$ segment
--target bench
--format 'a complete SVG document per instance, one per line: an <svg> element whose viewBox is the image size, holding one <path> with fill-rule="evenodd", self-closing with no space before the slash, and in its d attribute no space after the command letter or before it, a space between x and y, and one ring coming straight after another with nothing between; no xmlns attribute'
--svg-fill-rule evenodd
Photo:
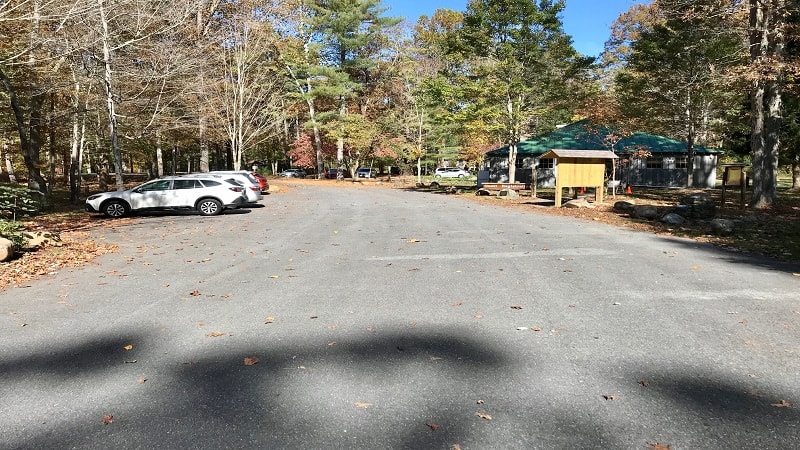
<svg viewBox="0 0 800 450"><path fill-rule="evenodd" d="M501 183L483 182L478 190L482 189L488 191L501 191L506 189L513 190L517 192L525 190L530 190L530 184L524 183Z"/></svg>

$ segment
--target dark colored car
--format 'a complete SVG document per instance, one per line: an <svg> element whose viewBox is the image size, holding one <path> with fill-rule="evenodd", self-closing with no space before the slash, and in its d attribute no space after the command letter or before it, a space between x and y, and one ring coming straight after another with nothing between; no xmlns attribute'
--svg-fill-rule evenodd
<svg viewBox="0 0 800 450"><path fill-rule="evenodd" d="M323 176L327 179L337 179L339 173L339 169L335 168L331 168L327 170L326 170ZM350 176L349 172L343 169L342 174L342 178L349 178Z"/></svg>

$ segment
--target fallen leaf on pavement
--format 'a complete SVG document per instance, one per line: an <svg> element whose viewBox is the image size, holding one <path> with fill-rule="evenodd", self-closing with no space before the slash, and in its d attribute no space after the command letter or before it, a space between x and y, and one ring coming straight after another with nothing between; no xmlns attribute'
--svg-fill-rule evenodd
<svg viewBox="0 0 800 450"><path fill-rule="evenodd" d="M189 295L194 296L199 296L200 294L201 293L197 290L192 291Z"/></svg>
<svg viewBox="0 0 800 450"><path fill-rule="evenodd" d="M492 420L492 417L488 414L483 413L479 412L476 412L476 415L481 418L487 420Z"/></svg>
<svg viewBox="0 0 800 450"><path fill-rule="evenodd" d="M133 348L133 346L131 345L127 345L122 348L127 351L134 349Z"/></svg>
<svg viewBox="0 0 800 450"><path fill-rule="evenodd" d="M140 378L136 380L138 383L143 384L148 380L145 378Z"/></svg>
<svg viewBox="0 0 800 450"><path fill-rule="evenodd" d="M618 399L618 396L614 395L603 395L602 397L607 400L614 400Z"/></svg>
<svg viewBox="0 0 800 450"><path fill-rule="evenodd" d="M459 306L462 306L463 304L464 303L460 301L458 302L457 302L451 305L457 307Z"/></svg>
<svg viewBox="0 0 800 450"><path fill-rule="evenodd" d="M670 445L658 443L649 443L648 445L648 449L651 450L669 450L671 449Z"/></svg>
<svg viewBox="0 0 800 450"><path fill-rule="evenodd" d="M433 423L426 423L426 427L427 425L430 429L430 430L435 432L440 426L439 424Z"/></svg>
<svg viewBox="0 0 800 450"><path fill-rule="evenodd" d="M519 310L523 309L523 307L519 305L512 305L510 308L512 309Z"/></svg>
<svg viewBox="0 0 800 450"><path fill-rule="evenodd" d="M359 402L355 402L354 405L359 408L363 408L365 409L370 407L374 405L370 403Z"/></svg>
<svg viewBox="0 0 800 450"><path fill-rule="evenodd" d="M265 319L265 324L270 324L274 323L276 317L270 316Z"/></svg>
<svg viewBox="0 0 800 450"><path fill-rule="evenodd" d="M224 332L219 331L216 331L206 334L207 337L219 337L224 336L227 334Z"/></svg>
<svg viewBox="0 0 800 450"><path fill-rule="evenodd" d="M792 408L793 406L793 404L785 400L781 400L777 403L771 404L771 406L777 407Z"/></svg>
<svg viewBox="0 0 800 450"><path fill-rule="evenodd" d="M637 383L643 387L648 387L650 386L650 382L646 380L641 380Z"/></svg>
<svg viewBox="0 0 800 450"><path fill-rule="evenodd" d="M245 357L243 362L245 366L252 366L258 363L260 359L256 356L247 356L249 357Z"/></svg>
<svg viewBox="0 0 800 450"><path fill-rule="evenodd" d="M112 423L113 421L113 415L107 414L109 415L104 415L101 420L103 424L107 425Z"/></svg>

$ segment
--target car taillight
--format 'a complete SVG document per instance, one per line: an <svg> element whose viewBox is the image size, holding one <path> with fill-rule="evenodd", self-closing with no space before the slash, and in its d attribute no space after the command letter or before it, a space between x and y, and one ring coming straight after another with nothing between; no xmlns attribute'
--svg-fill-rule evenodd
<svg viewBox="0 0 800 450"><path fill-rule="evenodd" d="M239 187L230 187L229 189L235 192L239 192L239 193L243 192L243 188Z"/></svg>
<svg viewBox="0 0 800 450"><path fill-rule="evenodd" d="M253 191L260 191L260 187L253 186L249 186L249 188Z"/></svg>

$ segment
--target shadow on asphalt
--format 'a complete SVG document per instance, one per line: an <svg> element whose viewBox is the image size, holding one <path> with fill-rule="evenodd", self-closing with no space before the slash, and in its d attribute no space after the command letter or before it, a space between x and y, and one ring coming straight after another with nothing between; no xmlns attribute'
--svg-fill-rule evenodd
<svg viewBox="0 0 800 450"><path fill-rule="evenodd" d="M513 353L471 339L467 331L452 330L448 333L408 335L394 334L373 339L345 340L321 349L309 345L279 346L265 335L264 344L237 344L235 349L212 351L196 361L168 361L160 368L164 375L133 391L130 387L141 368L124 362L127 354L120 350L130 342L147 342L142 336L94 336L93 340L54 348L52 352L21 356L0 363L4 383L36 378L55 393L73 384L87 390L86 383L101 382L119 390L102 393L118 406L112 411L96 410L97 417L58 418L59 427L31 423L26 440L7 448L187 448L448 448L457 443L467 448L486 444L487 437L523 448L630 448L631 436L620 433L619 427L628 427L638 435L640 426L650 426L654 443L662 435L669 441L730 448L754 445L770 437L778 445L800 420L797 409L772 406L783 398L772 392L746 392L743 386L718 377L673 373L667 368L615 367L614 379L624 379L632 391L618 400L604 400L595 392L597 410L580 410L587 392L574 392L576 403L554 401L526 405L517 399L539 389L535 379L514 381L518 393L508 391L503 399L491 398L497 379L515 378ZM495 423L474 417L482 409L503 414L503 422ZM104 371L130 366L130 374L115 379ZM103 413L114 413L114 423L105 427L99 421ZM680 428L697 420L707 427L699 431ZM243 358L258 355L259 364L244 366ZM754 441L738 442L743 428ZM475 403L487 394L487 405ZM75 411L83 414L87 406L81 405ZM647 386L637 385L637 380L648 380Z"/></svg>
<svg viewBox="0 0 800 450"><path fill-rule="evenodd" d="M800 273L800 264L786 262L753 253L728 249L717 246L709 243L705 243L683 238L656 236L657 238L668 241L672 244L679 245L689 249L700 249L708 254L712 257L718 260L726 261L732 264L738 264L759 267L772 271L778 271L787 273L791 275L795 273ZM746 285L747 281L742 279L742 285Z"/></svg>

